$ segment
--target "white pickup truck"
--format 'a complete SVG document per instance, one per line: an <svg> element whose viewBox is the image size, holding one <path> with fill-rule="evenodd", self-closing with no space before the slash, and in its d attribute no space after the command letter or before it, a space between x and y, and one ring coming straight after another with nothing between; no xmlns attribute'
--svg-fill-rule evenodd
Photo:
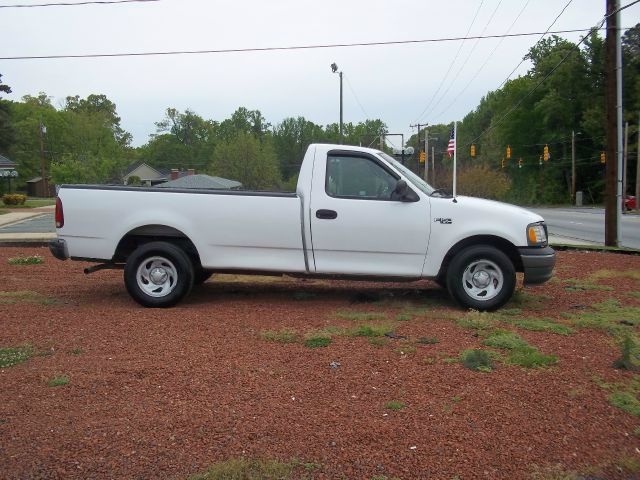
<svg viewBox="0 0 640 480"><path fill-rule="evenodd" d="M374 149L340 145L312 144L306 152L295 193L181 189L86 185L64 185L59 189L55 217L58 237L48 245L55 258L98 262L84 271L88 273L103 268L124 268L124 285L134 300L147 307L168 307L176 304L214 272L241 272L255 274L285 274L293 276L402 281L430 279L447 288L453 298L466 307L482 310L496 309L508 301L515 289L517 272L524 272L524 285L543 283L551 277L556 253L548 246L546 225L538 214L504 203L462 196L455 198L433 188L389 155Z"/></svg>

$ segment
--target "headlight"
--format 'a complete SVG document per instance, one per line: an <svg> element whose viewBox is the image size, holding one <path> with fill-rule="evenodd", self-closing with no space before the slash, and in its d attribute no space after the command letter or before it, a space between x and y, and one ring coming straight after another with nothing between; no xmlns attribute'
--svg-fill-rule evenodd
<svg viewBox="0 0 640 480"><path fill-rule="evenodd" d="M527 240L529 246L546 246L548 241L547 236L547 232L546 225L542 222L532 224L528 225L527 230Z"/></svg>

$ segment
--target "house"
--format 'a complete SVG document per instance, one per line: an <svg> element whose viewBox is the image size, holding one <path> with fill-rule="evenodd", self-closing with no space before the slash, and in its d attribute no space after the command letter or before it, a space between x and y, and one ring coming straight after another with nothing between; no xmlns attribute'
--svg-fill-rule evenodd
<svg viewBox="0 0 640 480"><path fill-rule="evenodd" d="M242 184L236 181L227 179L220 177L203 174L195 174L193 170L189 170L187 174L176 178L170 181L157 185L157 187L164 188L202 189L211 189L238 190L242 188ZM172 178L179 173L175 170L172 170Z"/></svg>
<svg viewBox="0 0 640 480"><path fill-rule="evenodd" d="M15 171L17 164L6 157L2 155L0 155L0 171Z"/></svg>
<svg viewBox="0 0 640 480"><path fill-rule="evenodd" d="M127 186L130 177L138 177L141 181L143 185L152 186L162 182L166 182L169 178L167 172L152 167L143 162L141 162L131 166L123 177L123 183Z"/></svg>

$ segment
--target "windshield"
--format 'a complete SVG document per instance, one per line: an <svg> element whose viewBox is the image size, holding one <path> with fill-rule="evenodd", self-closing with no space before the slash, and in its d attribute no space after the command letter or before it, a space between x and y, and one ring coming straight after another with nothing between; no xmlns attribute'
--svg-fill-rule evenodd
<svg viewBox="0 0 640 480"><path fill-rule="evenodd" d="M430 195L436 190L421 178L399 162L389 155L383 152L378 152L378 154L388 162L405 176L410 182L424 193Z"/></svg>

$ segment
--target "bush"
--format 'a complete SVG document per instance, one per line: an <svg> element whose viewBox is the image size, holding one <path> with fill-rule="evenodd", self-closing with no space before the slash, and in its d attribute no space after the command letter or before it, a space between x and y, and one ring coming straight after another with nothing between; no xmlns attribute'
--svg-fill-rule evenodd
<svg viewBox="0 0 640 480"><path fill-rule="evenodd" d="M27 199L27 195L17 194L5 194L2 198L4 205L24 205Z"/></svg>
<svg viewBox="0 0 640 480"><path fill-rule="evenodd" d="M135 175L132 175L128 177L127 181L127 185L137 186L142 185L142 181L140 177Z"/></svg>

